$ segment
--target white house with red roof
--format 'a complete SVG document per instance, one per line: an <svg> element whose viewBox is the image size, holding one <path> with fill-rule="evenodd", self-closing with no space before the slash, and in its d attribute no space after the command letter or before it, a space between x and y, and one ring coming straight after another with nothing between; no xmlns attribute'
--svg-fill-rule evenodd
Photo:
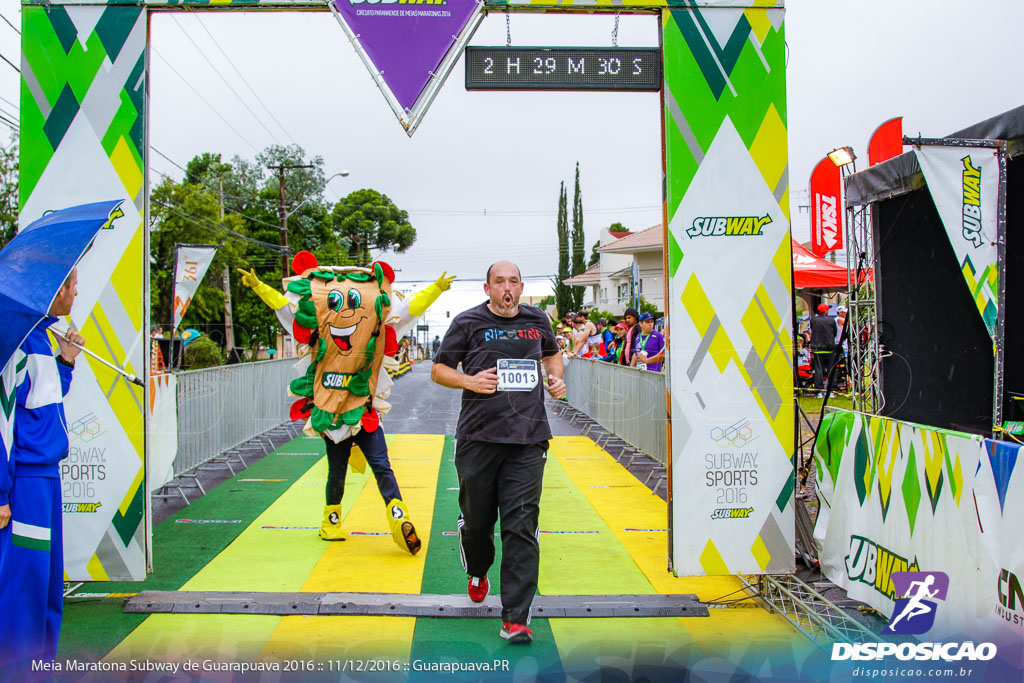
<svg viewBox="0 0 1024 683"><path fill-rule="evenodd" d="M658 224L645 230L633 233L612 232L605 228L601 230L601 242L597 250L601 260L584 272L563 281L564 284L588 287L583 304L589 308L599 308L620 317L631 303L630 294L631 273L635 262L639 271L639 295L664 312L664 269L662 225Z"/></svg>

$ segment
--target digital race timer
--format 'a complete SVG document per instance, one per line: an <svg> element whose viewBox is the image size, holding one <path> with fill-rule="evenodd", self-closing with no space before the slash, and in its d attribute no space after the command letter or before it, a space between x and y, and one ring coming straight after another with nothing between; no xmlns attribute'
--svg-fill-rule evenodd
<svg viewBox="0 0 1024 683"><path fill-rule="evenodd" d="M540 47L471 47L465 48L466 90L563 90L660 91L662 77L660 48L562 48Z"/></svg>

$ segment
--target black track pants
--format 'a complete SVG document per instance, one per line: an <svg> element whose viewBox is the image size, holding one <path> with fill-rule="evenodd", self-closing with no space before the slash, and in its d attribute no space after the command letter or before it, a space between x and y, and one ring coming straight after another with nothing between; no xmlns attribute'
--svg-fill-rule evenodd
<svg viewBox="0 0 1024 683"><path fill-rule="evenodd" d="M499 444L476 441L458 440L455 461L460 484L459 501L462 514L459 521L459 536L464 568L470 576L484 577L495 559L494 526L499 517L502 544L501 591L503 620L523 624L528 623L531 604L537 589L539 558L539 504L542 491L543 473L547 458L548 441L531 444Z"/></svg>

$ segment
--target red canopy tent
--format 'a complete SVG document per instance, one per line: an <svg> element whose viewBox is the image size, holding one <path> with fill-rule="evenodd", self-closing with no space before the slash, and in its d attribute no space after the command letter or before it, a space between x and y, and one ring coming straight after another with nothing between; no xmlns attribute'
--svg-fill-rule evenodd
<svg viewBox="0 0 1024 683"><path fill-rule="evenodd" d="M794 284L796 289L846 289L848 285L847 270L845 266L832 263L813 254L794 239L792 243L793 256Z"/></svg>

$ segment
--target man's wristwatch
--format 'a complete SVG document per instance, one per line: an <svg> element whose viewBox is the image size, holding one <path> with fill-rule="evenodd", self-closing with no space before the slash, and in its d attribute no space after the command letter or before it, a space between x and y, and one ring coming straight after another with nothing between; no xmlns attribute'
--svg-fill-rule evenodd
<svg viewBox="0 0 1024 683"><path fill-rule="evenodd" d="M70 368L74 368L75 364L74 359L70 360L65 359L62 355L58 354L56 358L57 362Z"/></svg>

